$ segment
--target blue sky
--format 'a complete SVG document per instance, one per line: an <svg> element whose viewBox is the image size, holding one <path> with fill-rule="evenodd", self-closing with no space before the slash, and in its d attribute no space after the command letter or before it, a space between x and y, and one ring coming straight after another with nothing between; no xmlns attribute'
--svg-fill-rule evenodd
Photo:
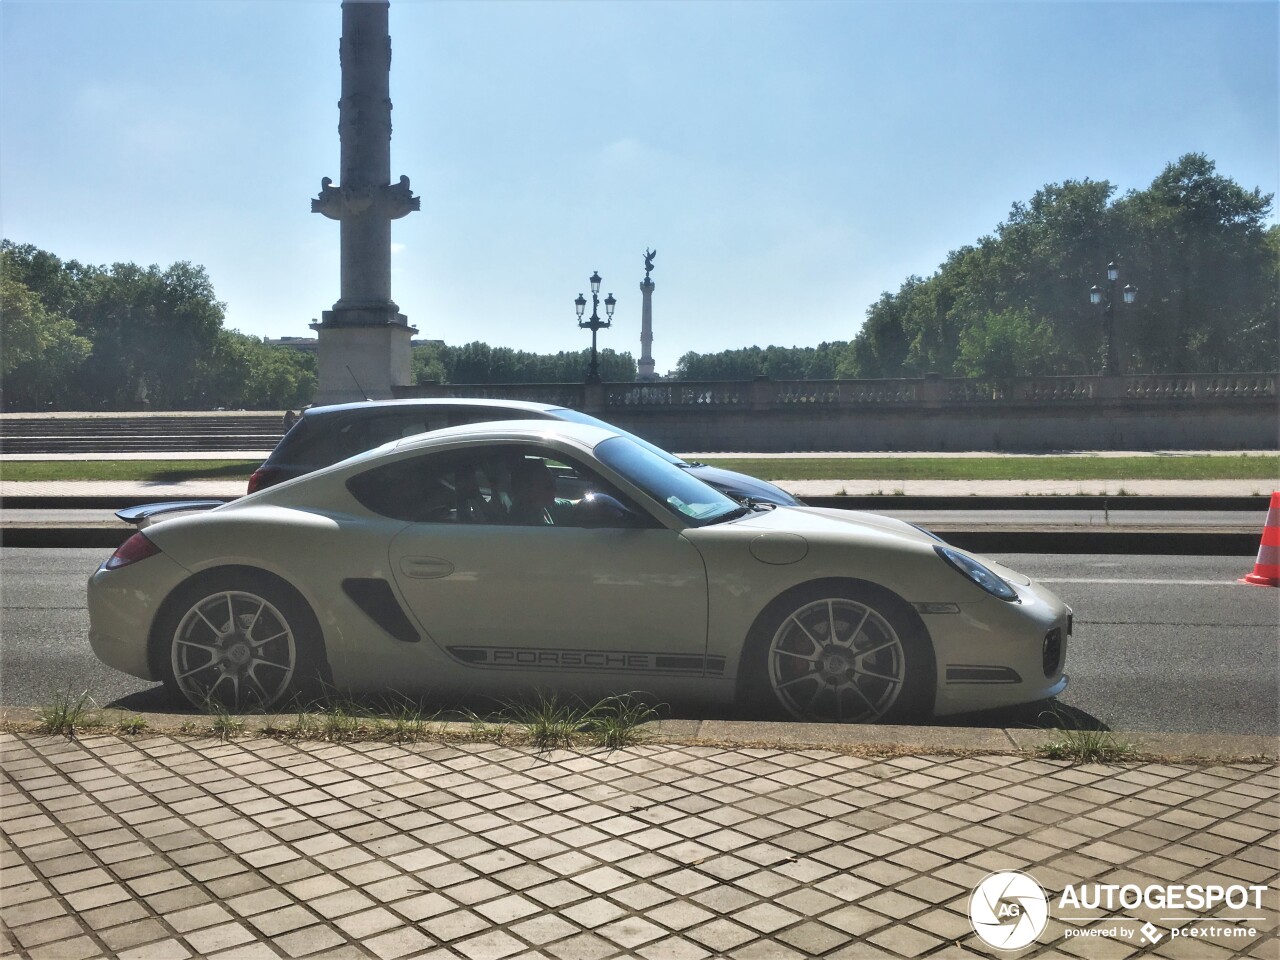
<svg viewBox="0 0 1280 960"><path fill-rule="evenodd" d="M1089 178L1141 189L1183 152L1203 151L1246 188L1280 189L1280 3L917 2L710 2L391 0L392 178L408 174L423 210L393 224L393 296L422 336L551 352L586 347L571 304L595 269L618 300L614 329L601 333L601 345L638 353L643 250L656 247L654 356L661 372L686 352L852 338L873 301L912 274L930 275L951 250L977 240L1044 183ZM311 335L307 325L338 298L338 227L308 209L322 176L338 177L339 0L0 0L0 228L5 236L84 262L202 263L227 307L227 325L260 336Z"/></svg>

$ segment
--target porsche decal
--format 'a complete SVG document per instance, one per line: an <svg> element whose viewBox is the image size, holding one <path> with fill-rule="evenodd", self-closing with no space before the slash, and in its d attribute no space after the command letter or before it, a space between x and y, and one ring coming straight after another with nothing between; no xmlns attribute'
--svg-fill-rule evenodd
<svg viewBox="0 0 1280 960"><path fill-rule="evenodd" d="M725 657L704 657L699 655L609 651L569 650L505 647L456 646L449 648L450 655L470 666L488 668L518 667L523 669L625 671L671 674L722 674L725 666Z"/></svg>

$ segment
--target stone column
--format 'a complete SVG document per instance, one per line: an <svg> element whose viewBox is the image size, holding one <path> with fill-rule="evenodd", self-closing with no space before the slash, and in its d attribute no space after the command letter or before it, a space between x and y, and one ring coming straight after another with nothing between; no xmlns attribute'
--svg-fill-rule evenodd
<svg viewBox="0 0 1280 960"><path fill-rule="evenodd" d="M409 384L411 376L411 338L415 331L390 296L391 221L420 209L420 198L412 196L408 176L390 184L391 105L389 90L391 43L388 28L389 0L343 0L340 51L342 97L339 103L340 183L323 177L319 196L311 201L312 210L340 223L340 299L312 327L319 337L319 384L315 402L321 404L368 398L390 399L393 387Z"/></svg>
<svg viewBox="0 0 1280 960"><path fill-rule="evenodd" d="M646 274L640 285L642 301L641 357L638 363L637 381L653 381L658 379L654 369L654 362L651 355L652 333L652 296L655 286L649 275L653 267L653 260L657 251L645 253Z"/></svg>

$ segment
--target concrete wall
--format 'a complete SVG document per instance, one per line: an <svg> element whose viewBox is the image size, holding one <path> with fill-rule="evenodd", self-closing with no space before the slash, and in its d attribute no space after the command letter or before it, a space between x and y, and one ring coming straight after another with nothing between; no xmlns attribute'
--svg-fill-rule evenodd
<svg viewBox="0 0 1280 960"><path fill-rule="evenodd" d="M659 384L423 386L397 390L396 396L484 396L537 400L582 409L673 450L715 452L970 450L1038 451L1072 449L1280 449L1280 410L1271 373L1203 376L1031 378L996 382L930 377L916 380L783 382L766 380L707 383L665 381Z"/></svg>

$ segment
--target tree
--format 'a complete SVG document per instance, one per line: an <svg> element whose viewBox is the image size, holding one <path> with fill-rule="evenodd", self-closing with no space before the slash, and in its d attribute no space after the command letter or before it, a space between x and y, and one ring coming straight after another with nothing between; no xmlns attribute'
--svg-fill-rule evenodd
<svg viewBox="0 0 1280 960"><path fill-rule="evenodd" d="M1118 257L1123 282L1139 288L1137 304L1115 307L1116 342L1125 372L1187 372L1274 368L1277 363L1277 294L1280 266L1274 236L1263 228L1273 198L1217 174L1213 162L1202 154L1188 154L1165 168L1146 190L1134 190L1113 202L1114 186L1104 181L1081 180L1047 185L1025 202L1017 202L993 234L952 253L931 278L909 277L896 294L885 293L869 310L844 371L870 377L917 375L931 370L956 375L978 370L1070 374L1099 372L1102 346L1101 317L1088 302L1087 289L1104 280L1105 265ZM998 352L989 359L979 356L984 347ZM1026 345L1015 345L1010 338L1029 337Z"/></svg>
<svg viewBox="0 0 1280 960"><path fill-rule="evenodd" d="M224 310L203 267L184 262L145 268L121 262L108 268L65 261L32 245L0 242L0 301L5 327L0 349L3 353L4 399L8 406L71 409L135 409L143 398L155 409L227 407L270 408L302 405L315 392L315 357L268 347L256 338L223 329Z"/></svg>
<svg viewBox="0 0 1280 960"><path fill-rule="evenodd" d="M249 409L272 409L301 407L311 401L317 386L316 357L312 354L283 347L268 346L258 338L235 331L221 330L213 346L197 365L193 387L193 406L206 409L218 406Z"/></svg>
<svg viewBox="0 0 1280 960"><path fill-rule="evenodd" d="M0 254L0 314L4 319L3 335L0 339L0 380L3 384L3 405L9 409L38 409L62 406L76 377L76 373L90 352L92 344L86 339L75 334L75 323L68 318L47 310L39 297L12 274L7 250Z"/></svg>
<svg viewBox="0 0 1280 960"><path fill-rule="evenodd" d="M97 270L81 284L82 295L76 309L77 326L93 341L94 349L83 369L84 390L89 396L103 399L110 408L127 409L145 396L151 406L161 409L181 409L196 402L192 387L196 365L213 349L223 322L224 305L215 300L212 286L203 268L182 261L163 270L155 264L144 270L134 264L116 263L108 270Z"/></svg>
<svg viewBox="0 0 1280 960"><path fill-rule="evenodd" d="M456 347L441 345L426 345L415 348L413 358L414 383L423 383L432 380L442 383L480 384L497 383L578 383L584 380L590 361L590 350L549 354L536 354L504 347L494 347L482 342L474 342ZM631 354L605 349L597 354L602 379L609 382L629 382L635 380L636 364Z"/></svg>
<svg viewBox="0 0 1280 960"><path fill-rule="evenodd" d="M837 377L845 361L849 346L845 341L825 342L816 347L784 347L771 345L763 349L757 346L705 354L689 352L678 359L675 375L676 379L709 381L746 380L761 376L782 380L831 379Z"/></svg>
<svg viewBox="0 0 1280 960"><path fill-rule="evenodd" d="M1115 208L1122 225L1118 248L1129 251L1122 264L1142 293L1136 310L1127 310L1120 331L1133 368L1156 371L1275 369L1277 357L1276 258L1263 225L1273 198L1217 174L1215 164L1203 154L1189 154L1168 165L1147 190L1128 194Z"/></svg>
<svg viewBox="0 0 1280 960"><path fill-rule="evenodd" d="M962 376L988 378L1007 378L1022 375L1039 375L1053 368L1056 346L1052 330L1046 322L1033 320L1027 310L1010 309L997 313L988 313L977 322L966 327L960 335L956 369Z"/></svg>

